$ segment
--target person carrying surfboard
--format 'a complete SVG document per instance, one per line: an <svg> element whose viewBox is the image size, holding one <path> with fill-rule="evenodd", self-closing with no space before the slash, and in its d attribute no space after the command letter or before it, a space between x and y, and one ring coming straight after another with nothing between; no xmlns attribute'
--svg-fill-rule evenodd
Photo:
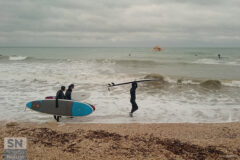
<svg viewBox="0 0 240 160"><path fill-rule="evenodd" d="M58 108L58 100L61 99L65 99L64 90L65 92L65 86L61 86L61 88L56 94L56 108ZM58 122L60 121L58 120L62 117L60 116L54 115L54 119Z"/></svg>
<svg viewBox="0 0 240 160"><path fill-rule="evenodd" d="M65 94L65 99L70 100L72 100L71 97L72 90L74 89L74 84L70 84ZM72 118L74 117L69 117Z"/></svg>
<svg viewBox="0 0 240 160"><path fill-rule="evenodd" d="M71 95L72 91L74 88L74 84L70 84L65 94L65 97L67 100L71 100Z"/></svg>
<svg viewBox="0 0 240 160"><path fill-rule="evenodd" d="M138 111L138 106L135 100L136 100L136 90L138 86L137 87L137 82L133 82L132 84L132 88L130 90L130 94L131 96L130 101L132 105L132 108L130 113L129 114L130 117L133 117L133 111L134 113L137 109Z"/></svg>
<svg viewBox="0 0 240 160"><path fill-rule="evenodd" d="M133 81L129 82L121 83L116 84L112 82L108 84L108 87L107 85L109 92L110 90L110 88L113 87L122 85L131 84L132 84L132 88L130 90L130 97L131 95L130 101L132 105L132 108L130 113L129 111L129 116L132 117L133 117L133 111L134 113L137 109L138 111L138 106L135 100L136 100L136 90L138 86L137 83L144 82L155 81L159 81L159 79L142 79L144 80Z"/></svg>

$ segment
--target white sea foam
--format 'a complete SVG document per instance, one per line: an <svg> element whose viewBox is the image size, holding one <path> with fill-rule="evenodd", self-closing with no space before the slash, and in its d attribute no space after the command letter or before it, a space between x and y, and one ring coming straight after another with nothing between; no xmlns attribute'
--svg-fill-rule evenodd
<svg viewBox="0 0 240 160"><path fill-rule="evenodd" d="M240 87L240 81L232 80L234 81L224 81L221 83L225 86L236 87Z"/></svg>
<svg viewBox="0 0 240 160"><path fill-rule="evenodd" d="M183 88L183 90L175 87L174 92L168 89L158 90L152 91L146 88L145 91L140 84L137 90L137 102L139 106L139 110L135 113L133 118L128 118L128 113L131 108L129 92L130 85L112 88L112 90L108 91L106 86L100 84L88 83L87 84L81 83L77 83L73 93L73 98L80 101L87 102L96 106L96 111L91 115L87 117L70 119L66 118L61 119L64 122L73 122L80 123L78 122L99 123L125 123L140 122L149 123L156 122L154 123L165 122L222 122L235 121L240 120L236 113L240 113L240 109L236 111L237 101L234 97L227 97L224 95L208 92L207 95L200 93L196 90L189 88ZM0 93L0 95L3 100L1 100L0 109L1 119L8 120L13 118L23 121L32 121L36 122L53 121L52 116L35 112L30 110L24 111L25 104L29 101L41 99L46 96L56 95L54 94L61 84L48 82L44 82L36 80L32 82L26 81L18 81L12 80L12 81L1 83L1 87L6 85L7 93Z"/></svg>
<svg viewBox="0 0 240 160"><path fill-rule="evenodd" d="M21 61L27 59L27 57L23 56L11 56L10 55L9 60L14 61Z"/></svg>
<svg viewBox="0 0 240 160"><path fill-rule="evenodd" d="M191 63L198 64L214 64L212 65L216 64L215 65L219 64L226 65L240 65L239 61L226 61L222 59L209 59L205 58L203 59L199 59Z"/></svg>
<svg viewBox="0 0 240 160"><path fill-rule="evenodd" d="M222 61L215 59L209 59L205 58L203 59L199 59L193 62L193 63L202 64L221 64L222 62Z"/></svg>
<svg viewBox="0 0 240 160"><path fill-rule="evenodd" d="M236 66L240 65L240 63L237 61L234 61L230 62L226 62L226 65L238 65Z"/></svg>

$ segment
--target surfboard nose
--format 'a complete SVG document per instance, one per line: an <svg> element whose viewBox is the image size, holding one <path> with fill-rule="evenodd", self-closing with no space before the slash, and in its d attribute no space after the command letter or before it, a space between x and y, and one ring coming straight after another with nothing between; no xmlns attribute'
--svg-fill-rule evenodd
<svg viewBox="0 0 240 160"><path fill-rule="evenodd" d="M94 112L96 108L95 107L95 106L88 103L87 103L90 107L91 105L91 107L93 110Z"/></svg>
<svg viewBox="0 0 240 160"><path fill-rule="evenodd" d="M28 102L26 105L26 107L31 108L32 108L32 102Z"/></svg>
<svg viewBox="0 0 240 160"><path fill-rule="evenodd" d="M94 106L90 104L91 108L92 106L93 111L95 111L95 106Z"/></svg>

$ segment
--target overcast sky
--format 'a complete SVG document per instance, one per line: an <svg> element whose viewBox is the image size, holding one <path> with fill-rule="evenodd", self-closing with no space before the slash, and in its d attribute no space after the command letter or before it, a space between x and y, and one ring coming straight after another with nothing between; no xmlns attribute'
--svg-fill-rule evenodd
<svg viewBox="0 0 240 160"><path fill-rule="evenodd" d="M157 45L172 47L185 46L205 46L209 47L218 46L240 47L240 0L118 0L29 0L0 0L0 46L97 46L115 47L120 46L128 46L151 47Z"/></svg>

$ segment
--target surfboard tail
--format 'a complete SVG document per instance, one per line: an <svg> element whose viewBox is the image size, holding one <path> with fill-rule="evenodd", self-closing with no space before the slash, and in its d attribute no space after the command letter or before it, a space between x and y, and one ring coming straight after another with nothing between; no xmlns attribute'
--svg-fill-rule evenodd
<svg viewBox="0 0 240 160"><path fill-rule="evenodd" d="M31 109L32 107L32 102L28 102L26 105L26 107Z"/></svg>
<svg viewBox="0 0 240 160"><path fill-rule="evenodd" d="M45 97L45 99L56 99L56 97L54 96L49 96Z"/></svg>

